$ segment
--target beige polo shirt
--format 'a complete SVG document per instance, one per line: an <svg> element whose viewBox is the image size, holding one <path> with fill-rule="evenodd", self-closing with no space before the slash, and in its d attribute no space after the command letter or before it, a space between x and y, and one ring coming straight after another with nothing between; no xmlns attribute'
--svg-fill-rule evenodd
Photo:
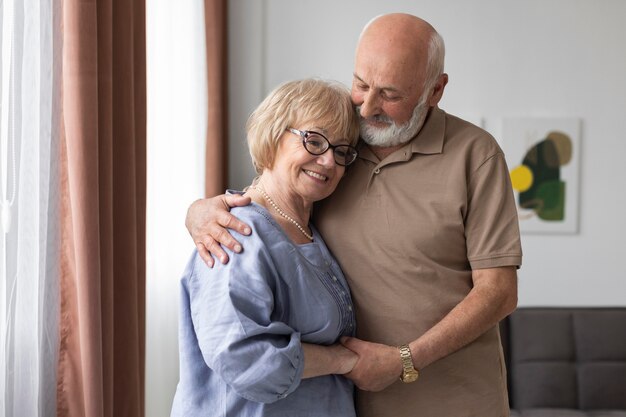
<svg viewBox="0 0 626 417"><path fill-rule="evenodd" d="M510 180L503 153L494 139L480 128L435 108L416 138L380 162L367 146L361 146L359 158L350 168L332 196L317 205L314 219L328 246L337 258L349 282L357 315L357 336L365 340L392 345L405 344L417 338L438 322L469 293L472 287L471 269L521 265L522 258L517 215ZM359 417L394 417L413 416L436 417L496 417L509 416L505 372L498 330L494 327L474 342L459 351L424 368L417 382L410 384L396 383L379 393L358 392L357 399Z"/></svg>

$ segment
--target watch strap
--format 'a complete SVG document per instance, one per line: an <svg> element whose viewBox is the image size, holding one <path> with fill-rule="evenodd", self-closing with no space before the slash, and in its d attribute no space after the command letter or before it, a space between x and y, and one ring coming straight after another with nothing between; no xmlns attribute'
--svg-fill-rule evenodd
<svg viewBox="0 0 626 417"><path fill-rule="evenodd" d="M403 344L405 345L398 346L400 353L400 357L402 364L403 370L402 375L400 378L404 383L413 382L419 377L419 373L414 367L411 353L410 348L408 344Z"/></svg>

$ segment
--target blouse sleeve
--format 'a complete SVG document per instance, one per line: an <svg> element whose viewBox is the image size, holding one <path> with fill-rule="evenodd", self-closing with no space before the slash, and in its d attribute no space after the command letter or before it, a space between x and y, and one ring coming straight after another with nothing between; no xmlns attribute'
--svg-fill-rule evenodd
<svg viewBox="0 0 626 417"><path fill-rule="evenodd" d="M274 317L276 286L280 284L268 250L263 245L239 236L246 250L241 254L230 255L230 263L209 269L197 255L194 270L189 280L191 314L196 336L206 364L242 397L257 402L270 403L285 397L295 390L300 382L304 365L300 334L283 322Z"/></svg>

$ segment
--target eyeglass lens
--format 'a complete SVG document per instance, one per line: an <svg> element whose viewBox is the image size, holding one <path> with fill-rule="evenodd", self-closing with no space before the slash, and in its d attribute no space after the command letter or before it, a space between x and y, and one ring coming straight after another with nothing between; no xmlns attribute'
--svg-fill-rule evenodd
<svg viewBox="0 0 626 417"><path fill-rule="evenodd" d="M329 147L333 147L333 153L336 163L343 165L348 165L356 159L356 150L348 145L338 145L332 146L328 140L321 135L314 132L309 132L304 138L304 146L309 152L315 155L320 155L327 151Z"/></svg>

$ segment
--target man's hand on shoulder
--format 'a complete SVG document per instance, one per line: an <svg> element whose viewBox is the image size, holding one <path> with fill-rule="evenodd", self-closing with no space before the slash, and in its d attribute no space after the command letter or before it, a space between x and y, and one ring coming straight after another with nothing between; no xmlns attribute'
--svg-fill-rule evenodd
<svg viewBox="0 0 626 417"><path fill-rule="evenodd" d="M230 208L249 205L251 201L249 197L237 194L223 194L211 198L197 200L188 208L185 224L192 238L201 257L210 268L214 265L213 256L217 257L223 265L229 261L228 256L221 246L222 245L238 253L242 250L241 244L233 237L227 229L231 229L248 236L251 232L251 228L230 213Z"/></svg>

